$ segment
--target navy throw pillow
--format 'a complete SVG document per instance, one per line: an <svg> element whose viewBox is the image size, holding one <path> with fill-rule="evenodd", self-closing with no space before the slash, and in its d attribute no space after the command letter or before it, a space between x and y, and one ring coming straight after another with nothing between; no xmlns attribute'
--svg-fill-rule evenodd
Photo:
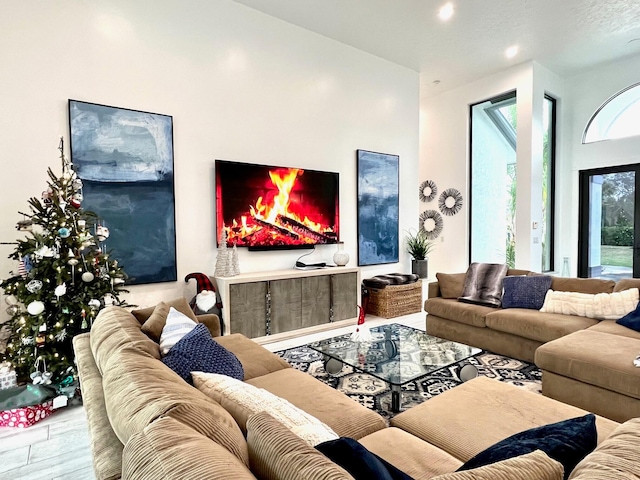
<svg viewBox="0 0 640 480"><path fill-rule="evenodd" d="M361 444L353 439L344 437L334 440L330 440L319 444L314 447L322 453L332 461L346 470L357 480L411 480L413 479L392 465L368 450Z"/></svg>
<svg viewBox="0 0 640 480"><path fill-rule="evenodd" d="M640 332L640 303L639 303L635 310L627 314L615 322L626 327L634 330Z"/></svg>
<svg viewBox="0 0 640 480"><path fill-rule="evenodd" d="M199 324L176 343L162 359L162 362L174 371L190 384L193 384L191 371L199 371L207 373L215 373L227 375L242 381L244 377L244 371L242 365L235 355L216 342L212 337L206 325Z"/></svg>
<svg viewBox="0 0 640 480"><path fill-rule="evenodd" d="M503 283L504 290L502 300L502 308L521 308L538 310L542 308L547 291L551 288L552 277L547 275L533 275L531 276L508 276L504 278Z"/></svg>
<svg viewBox="0 0 640 480"><path fill-rule="evenodd" d="M594 414L587 415L535 428L518 433L499 442L481 452L460 467L458 471L467 470L490 464L529 453L539 449L546 453L550 457L561 463L564 467L564 478L566 479L578 463L597 446L597 433Z"/></svg>

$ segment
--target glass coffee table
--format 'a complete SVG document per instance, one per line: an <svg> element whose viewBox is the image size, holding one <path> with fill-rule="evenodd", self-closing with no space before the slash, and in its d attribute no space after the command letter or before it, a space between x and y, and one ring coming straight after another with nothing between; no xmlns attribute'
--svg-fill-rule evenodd
<svg viewBox="0 0 640 480"><path fill-rule="evenodd" d="M393 323L370 328L372 336L371 342L355 342L350 339L351 334L346 334L307 344L308 347L323 354L325 369L329 374L338 374L341 370L344 363L356 369L389 383L392 394L392 410L396 412L400 411L402 385L477 354L481 349L431 336L420 330ZM477 369L472 365L465 365L460 374L461 379L466 380L477 376Z"/></svg>

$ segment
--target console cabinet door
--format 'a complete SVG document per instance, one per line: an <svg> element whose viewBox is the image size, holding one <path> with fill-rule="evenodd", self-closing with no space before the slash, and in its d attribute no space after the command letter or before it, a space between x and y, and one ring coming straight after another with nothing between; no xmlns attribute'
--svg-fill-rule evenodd
<svg viewBox="0 0 640 480"><path fill-rule="evenodd" d="M330 313L331 297L330 292L331 282L329 274L322 276L318 276L306 277L301 279L302 299L301 323L300 328L304 328L328 323L330 319Z"/></svg>
<svg viewBox="0 0 640 480"><path fill-rule="evenodd" d="M274 280L269 282L269 286L271 297L271 334L279 333L294 330L300 328L301 318L301 278L294 279Z"/></svg>
<svg viewBox="0 0 640 480"><path fill-rule="evenodd" d="M344 273L331 275L331 289L334 317L334 321L343 320L353 318L357 318L358 313L357 304L357 290L359 287L357 283L357 273Z"/></svg>
<svg viewBox="0 0 640 480"><path fill-rule="evenodd" d="M260 337L266 335L266 304L267 282L253 282L249 283L233 284L229 286L230 301L229 310L229 316L231 328L231 333L240 333L249 338Z"/></svg>

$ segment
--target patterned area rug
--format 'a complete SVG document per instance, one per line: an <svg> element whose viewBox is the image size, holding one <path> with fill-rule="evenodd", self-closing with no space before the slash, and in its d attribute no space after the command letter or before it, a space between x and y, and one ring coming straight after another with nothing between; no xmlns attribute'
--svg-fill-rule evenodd
<svg viewBox="0 0 640 480"><path fill-rule="evenodd" d="M541 372L534 364L484 351L476 355L403 385L401 410L405 410L460 384L459 373L462 367L468 364L476 366L480 375L485 376L509 383L536 393L541 393ZM332 387L341 391L364 406L377 412L388 420L396 414L391 411L391 392L388 384L368 374L357 371L345 364L340 372L334 376L325 372L322 359L322 354L305 346L274 352L284 359L295 368L308 373Z"/></svg>

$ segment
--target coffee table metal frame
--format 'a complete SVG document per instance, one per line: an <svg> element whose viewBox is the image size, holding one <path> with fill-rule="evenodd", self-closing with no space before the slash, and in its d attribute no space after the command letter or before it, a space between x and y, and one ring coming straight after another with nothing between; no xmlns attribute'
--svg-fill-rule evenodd
<svg viewBox="0 0 640 480"><path fill-rule="evenodd" d="M392 411L400 412L402 385L480 353L481 349L450 341L429 335L424 331L395 323L370 328L372 342L353 342L349 333L310 343L308 347L323 354L325 369L330 375L339 373L344 363L356 369L389 383L392 395Z"/></svg>

